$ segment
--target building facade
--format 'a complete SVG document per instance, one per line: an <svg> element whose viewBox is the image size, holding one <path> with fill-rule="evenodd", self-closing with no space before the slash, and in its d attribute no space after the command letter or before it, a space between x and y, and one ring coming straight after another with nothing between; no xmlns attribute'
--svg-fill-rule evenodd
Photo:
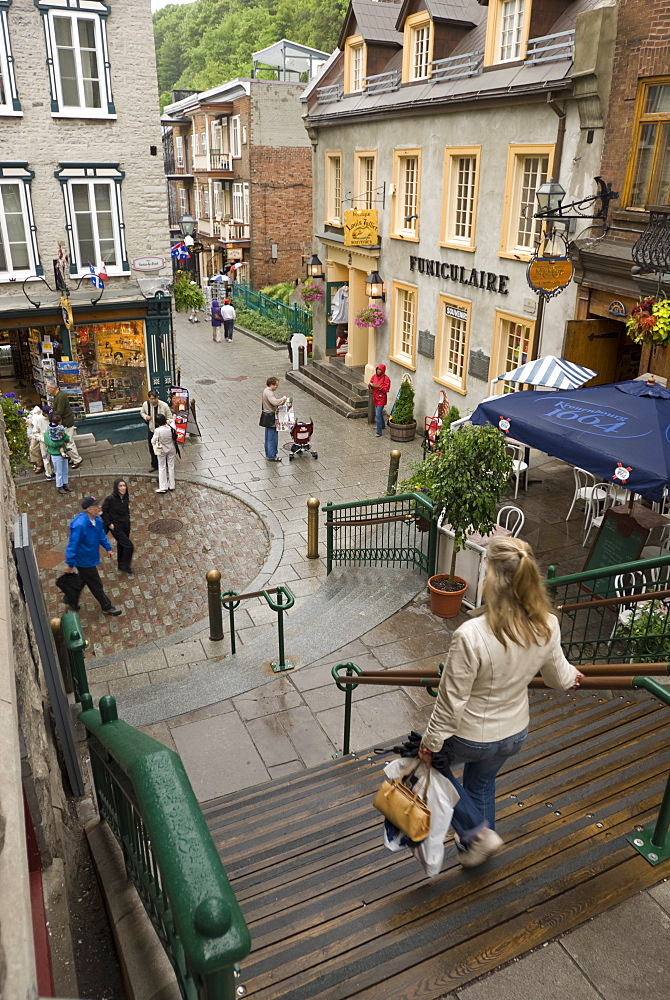
<svg viewBox="0 0 670 1000"><path fill-rule="evenodd" d="M0 5L0 368L4 388L17 387L22 396L45 399L45 380L55 375L71 396L74 411L86 420L86 429L107 437L138 421L128 413L140 406L151 384L163 394L170 379L170 299L152 296L172 275L150 4L116 0L112 7L99 0L1 0ZM104 277L94 279L91 269Z"/></svg>
<svg viewBox="0 0 670 1000"><path fill-rule="evenodd" d="M415 386L417 419L434 412L442 388L464 414L491 392L503 392L495 377L540 354L561 354L566 322L574 317L576 285L541 306L526 277L527 266L544 232L537 218L536 189L553 176L574 198L591 195L599 168L610 79L615 23L615 8L587 0L519 3L514 0L492 0L487 7L472 0L410 0L378 3L354 0L349 8L335 57L305 94L306 124L314 148L314 229L317 252L325 258L328 305L336 288L346 282L349 292L347 365L364 367L367 380L380 360L388 364L394 392L403 373L410 373ZM373 246L345 246L343 212L348 209L377 209L380 235ZM370 303L365 290L366 275L376 269L386 283L385 323L377 328L356 326L355 316ZM335 354L337 330L328 311L320 323L315 322L315 352Z"/></svg>
<svg viewBox="0 0 670 1000"><path fill-rule="evenodd" d="M203 246L199 259L200 276L204 280L235 263L244 263L238 274L255 288L291 280L299 273L305 249L311 244L311 147L302 123L300 97L305 85L281 80L237 79L206 92L189 95L166 107L163 119L165 160L169 194L171 234L176 241L180 239L179 218L188 212L197 220L196 243Z"/></svg>

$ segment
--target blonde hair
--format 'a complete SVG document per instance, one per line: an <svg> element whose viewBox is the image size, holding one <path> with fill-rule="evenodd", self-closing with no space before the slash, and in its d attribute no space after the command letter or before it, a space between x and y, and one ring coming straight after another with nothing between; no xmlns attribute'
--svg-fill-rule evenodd
<svg viewBox="0 0 670 1000"><path fill-rule="evenodd" d="M551 635L550 620L553 610L531 548L525 541L514 537L494 537L489 544L486 574L483 586L483 596L486 606L487 621L495 637L506 648L508 638L512 642L527 647L541 640L547 641Z"/></svg>

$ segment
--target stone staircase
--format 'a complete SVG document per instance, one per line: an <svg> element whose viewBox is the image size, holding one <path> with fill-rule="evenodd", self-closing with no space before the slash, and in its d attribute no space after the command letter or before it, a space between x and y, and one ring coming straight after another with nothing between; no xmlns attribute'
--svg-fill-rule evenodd
<svg viewBox="0 0 670 1000"><path fill-rule="evenodd" d="M368 413L368 399L369 391L363 377L364 367L349 367L337 359L330 358L323 361L313 361L306 365L301 365L297 371L293 370L286 373L286 380L295 384L340 414L348 418L366 418Z"/></svg>
<svg viewBox="0 0 670 1000"><path fill-rule="evenodd" d="M297 669L308 665L352 642L402 608L425 587L425 577L415 570L359 567L343 567L334 570L317 592L285 616L285 654ZM277 658L278 648L276 619L273 615L273 621L254 639L233 655L195 665L186 677L172 683L152 685L117 695L118 715L133 726L145 726L237 696L266 682L273 675L268 668L269 662ZM87 660L89 683L96 683L96 665ZM140 661L144 653L139 647L135 654Z"/></svg>

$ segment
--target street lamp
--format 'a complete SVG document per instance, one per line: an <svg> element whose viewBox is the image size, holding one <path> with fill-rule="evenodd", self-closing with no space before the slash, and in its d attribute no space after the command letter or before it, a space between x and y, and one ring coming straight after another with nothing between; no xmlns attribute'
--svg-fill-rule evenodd
<svg viewBox="0 0 670 1000"><path fill-rule="evenodd" d="M561 185L552 179L539 187L536 192L539 210L533 217L539 219L558 221L588 219L606 222L610 200L618 198L618 193L612 192L610 184L606 184L601 177L594 177L598 189L597 194L565 205L563 203L565 192ZM599 206L594 214L589 214L589 210L593 209L599 202ZM575 214L569 214L572 209Z"/></svg>
<svg viewBox="0 0 670 1000"><path fill-rule="evenodd" d="M313 253L307 264L307 277L312 279L316 278L321 279L326 278L323 269L323 265L317 254Z"/></svg>
<svg viewBox="0 0 670 1000"><path fill-rule="evenodd" d="M385 300L385 293L384 282L377 270L374 270L367 276L365 286L365 292L368 298Z"/></svg>
<svg viewBox="0 0 670 1000"><path fill-rule="evenodd" d="M536 194L539 210L543 213L560 211L561 205L566 193L562 186L551 177L550 181L544 183L537 189Z"/></svg>
<svg viewBox="0 0 670 1000"><path fill-rule="evenodd" d="M186 213L178 219L178 226L183 237L193 237L196 230L197 223L193 216L188 213Z"/></svg>

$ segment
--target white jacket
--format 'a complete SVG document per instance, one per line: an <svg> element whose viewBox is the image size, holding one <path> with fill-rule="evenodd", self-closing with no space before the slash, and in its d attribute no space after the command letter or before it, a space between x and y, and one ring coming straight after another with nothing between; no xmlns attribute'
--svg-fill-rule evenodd
<svg viewBox="0 0 670 1000"><path fill-rule="evenodd" d="M49 426L49 421L47 416L43 412L39 406L35 406L28 416L28 434L31 439L36 440L43 441L44 435Z"/></svg>
<svg viewBox="0 0 670 1000"><path fill-rule="evenodd" d="M556 616L550 616L551 636L548 642L525 648L508 640L506 649L494 636L488 625L486 615L482 614L461 625L454 633L439 687L437 699L421 745L434 752L440 750L444 740L455 735L472 742L497 742L522 731L529 723L528 684L539 671L549 687L567 691L575 685L578 672L564 657L560 643L560 628Z"/></svg>
<svg viewBox="0 0 670 1000"><path fill-rule="evenodd" d="M142 405L140 413L151 431L155 430L154 408L147 399ZM159 399L157 406L156 414L162 414L169 420L172 416L172 412L170 408L166 403Z"/></svg>
<svg viewBox="0 0 670 1000"><path fill-rule="evenodd" d="M172 434L172 427L168 424L157 427L154 431L151 442L155 450L156 442L160 441L163 447L162 455L166 455L176 450Z"/></svg>
<svg viewBox="0 0 670 1000"><path fill-rule="evenodd" d="M236 320L236 312L233 306L229 304L223 304L221 307L221 316L224 321L232 320Z"/></svg>

